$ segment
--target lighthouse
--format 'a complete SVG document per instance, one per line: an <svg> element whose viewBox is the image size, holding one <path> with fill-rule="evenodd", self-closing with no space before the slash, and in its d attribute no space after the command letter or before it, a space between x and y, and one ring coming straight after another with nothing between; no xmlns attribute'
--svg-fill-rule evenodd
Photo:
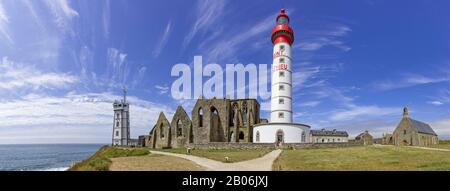
<svg viewBox="0 0 450 191"><path fill-rule="evenodd" d="M271 122L292 123L292 63L291 46L294 40L294 32L289 26L289 18L284 9L282 9L276 19L276 25L272 31L271 39L274 46L273 51L272 77L271 108Z"/></svg>
<svg viewBox="0 0 450 191"><path fill-rule="evenodd" d="M294 41L294 32L290 25L290 19L285 9L281 9L275 20L275 25L271 33L271 41L273 44L272 73L271 102L270 123L264 124L258 124L254 126L253 133L253 142L258 143L274 143L278 145L281 145L285 143L305 143L309 142L309 136L310 126L303 124L293 122L293 116L292 105L293 101L292 94L292 77L293 69L292 64L293 60L292 53L292 45Z"/></svg>

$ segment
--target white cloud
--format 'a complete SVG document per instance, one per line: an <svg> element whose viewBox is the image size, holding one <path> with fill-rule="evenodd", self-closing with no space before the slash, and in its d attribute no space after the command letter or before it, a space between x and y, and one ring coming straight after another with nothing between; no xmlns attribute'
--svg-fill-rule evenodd
<svg viewBox="0 0 450 191"><path fill-rule="evenodd" d="M299 71L293 73L292 76L293 86L294 90L302 88L306 81L310 80L312 78L316 77L319 73L321 71L319 66L314 66L316 67L310 67L304 68Z"/></svg>
<svg viewBox="0 0 450 191"><path fill-rule="evenodd" d="M299 104L300 107L314 107L318 106L321 102L322 101L311 101L307 102L304 102Z"/></svg>
<svg viewBox="0 0 450 191"><path fill-rule="evenodd" d="M126 60L127 54L115 48L108 48L107 55L107 61L108 65L107 66L107 77L105 78L110 79L110 84L122 83L126 82L129 72L129 67L128 69Z"/></svg>
<svg viewBox="0 0 450 191"><path fill-rule="evenodd" d="M58 26L63 32L72 32L71 27L71 23L73 18L79 16L79 13L72 8L67 0L46 0L46 3L54 17L55 17L55 22Z"/></svg>
<svg viewBox="0 0 450 191"><path fill-rule="evenodd" d="M327 46L335 47L345 52L346 52L352 49L342 41L337 39L348 35L352 31L350 27L343 25L327 25L325 29L306 31L301 43L294 44L294 48L298 48L304 51L316 51Z"/></svg>
<svg viewBox="0 0 450 191"><path fill-rule="evenodd" d="M389 80L375 83L374 86L377 90L385 91L388 90L392 90L402 88L410 87L418 85L430 84L437 83L446 82L450 82L450 78L448 75L440 76L428 77L418 74L406 74L402 79L398 79L393 81Z"/></svg>
<svg viewBox="0 0 450 191"><path fill-rule="evenodd" d="M226 38L216 39L215 42L211 42L208 47L200 47L200 48L209 50L208 52L207 59L213 62L217 62L225 60L229 62L231 57L236 57L237 53L239 50L247 48L246 46L240 46L244 44L244 43L254 41L256 37L262 38L262 34L270 33L270 29L274 26L273 18L275 18L277 14L273 14L258 22L250 28L237 31L238 34L233 34L235 33L230 34L231 36ZM267 38L265 34L264 38Z"/></svg>
<svg viewBox="0 0 450 191"><path fill-rule="evenodd" d="M107 92L102 93L77 94L72 92L60 97L31 94L24 96L19 99L4 101L0 102L0 134L0 142L10 139L12 133L15 139L20 140L26 137L31 137L45 142L47 136L60 139L66 137L71 137L73 142L77 142L77 140L82 140L86 137L97 138L96 140L105 140L109 142L112 123L113 112L112 105L113 100L121 99L121 96L111 94ZM174 112L172 109L164 105L143 100L136 97L131 96L127 99L130 103L130 124L133 137L148 133L156 121L158 116L161 111L165 112L167 116L172 116ZM27 132L28 128L33 133ZM76 136L72 135L74 132ZM50 131L57 130L54 132Z"/></svg>
<svg viewBox="0 0 450 191"><path fill-rule="evenodd" d="M431 101L427 103L438 106L445 104L439 101Z"/></svg>
<svg viewBox="0 0 450 191"><path fill-rule="evenodd" d="M330 117L331 120L336 121L340 121L351 120L361 116L368 117L378 117L382 116L398 114L401 109L397 108L390 108L374 106L358 106L354 105L356 106L351 106L347 109L339 111L334 112Z"/></svg>
<svg viewBox="0 0 450 191"><path fill-rule="evenodd" d="M172 22L170 21L169 21L159 42L155 48L154 49L153 53L152 53L154 57L158 57L162 50L164 48L168 41L171 31L172 26Z"/></svg>
<svg viewBox="0 0 450 191"><path fill-rule="evenodd" d="M430 123L430 125L439 137L441 139L450 139L450 117L448 118L441 119Z"/></svg>
<svg viewBox="0 0 450 191"><path fill-rule="evenodd" d="M158 92L160 95L165 94L168 92L169 88L170 87L163 85L165 86L156 85L155 88L158 89Z"/></svg>
<svg viewBox="0 0 450 191"><path fill-rule="evenodd" d="M110 19L111 15L110 1L109 0L105 0L104 4L102 17L103 25L103 30L105 38L108 38L109 36Z"/></svg>
<svg viewBox="0 0 450 191"><path fill-rule="evenodd" d="M198 1L196 10L195 11L197 15L196 21L191 30L185 38L183 43L183 47L186 47L197 34L200 31L207 29L221 17L225 7L225 1L221 0L208 0L204 1Z"/></svg>
<svg viewBox="0 0 450 191"><path fill-rule="evenodd" d="M64 88L78 81L78 77L65 73L43 72L33 66L16 63L9 61L7 57L3 57L0 66L0 89L13 90L18 90L18 88L29 88L33 89L46 88Z"/></svg>
<svg viewBox="0 0 450 191"><path fill-rule="evenodd" d="M8 25L10 21L5 10L1 1L0 2L0 35L11 44L13 44L14 43L8 31Z"/></svg>

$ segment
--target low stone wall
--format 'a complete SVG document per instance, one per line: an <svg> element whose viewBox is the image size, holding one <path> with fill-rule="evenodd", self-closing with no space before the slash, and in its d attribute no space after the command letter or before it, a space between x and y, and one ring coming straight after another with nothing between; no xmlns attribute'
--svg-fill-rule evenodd
<svg viewBox="0 0 450 191"><path fill-rule="evenodd" d="M190 148L199 149L244 149L242 150L249 149L274 149L279 148L290 149L294 149L317 148L332 148L343 147L360 146L364 145L360 142L356 142L336 143L303 143L287 144L283 144L280 146L276 146L276 144L270 143L233 143L213 142L215 143L201 144L192 144L185 146Z"/></svg>

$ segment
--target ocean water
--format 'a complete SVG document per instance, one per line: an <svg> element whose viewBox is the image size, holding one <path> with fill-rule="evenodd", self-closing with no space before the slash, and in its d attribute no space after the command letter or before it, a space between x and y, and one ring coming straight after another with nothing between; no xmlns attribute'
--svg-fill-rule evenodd
<svg viewBox="0 0 450 191"><path fill-rule="evenodd" d="M27 144L21 145L0 145L0 170L3 171L62 171L67 169L74 163L86 159L97 151L104 144Z"/></svg>

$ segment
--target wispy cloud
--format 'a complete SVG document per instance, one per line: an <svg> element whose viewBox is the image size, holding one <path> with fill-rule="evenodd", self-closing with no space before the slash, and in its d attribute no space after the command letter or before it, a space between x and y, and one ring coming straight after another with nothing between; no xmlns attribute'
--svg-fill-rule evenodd
<svg viewBox="0 0 450 191"><path fill-rule="evenodd" d="M8 17L6 12L2 3L2 1L0 1L0 33L1 37L2 37L11 44L13 44L14 43L8 31L9 17Z"/></svg>
<svg viewBox="0 0 450 191"><path fill-rule="evenodd" d="M115 48L108 48L107 55L107 77L105 77L110 79L110 83L114 84L117 83L125 83L127 79L129 71L127 67L127 63L126 59L127 55L126 53Z"/></svg>
<svg viewBox="0 0 450 191"><path fill-rule="evenodd" d="M47 0L45 1L51 12L54 15L55 19L54 21L63 32L73 32L71 28L71 23L73 18L79 16L79 13L72 8L67 0Z"/></svg>
<svg viewBox="0 0 450 191"><path fill-rule="evenodd" d="M110 18L111 16L110 0L105 0L104 2L102 18L103 26L103 32L106 39L109 37Z"/></svg>
<svg viewBox="0 0 450 191"><path fill-rule="evenodd" d="M340 38L348 35L352 31L350 27L340 24L335 24L333 25L327 25L327 27L323 29L307 31L305 33L304 39L302 39L302 43L298 43L293 47L305 51L316 51L327 46L335 47L341 50L346 52L352 49L351 47L345 44Z"/></svg>
<svg viewBox="0 0 450 191"><path fill-rule="evenodd" d="M170 33L171 33L172 23L173 22L169 21L160 40L159 42L154 49L153 54L152 52L153 57L158 57L162 50L166 45L169 39Z"/></svg>
<svg viewBox="0 0 450 191"><path fill-rule="evenodd" d="M221 17L225 7L225 1L221 0L207 0L205 1L198 1L197 4L196 10L195 10L197 18L192 28L185 38L183 43L183 47L186 47L191 41L199 32L208 28L212 26L213 22L214 23Z"/></svg>
<svg viewBox="0 0 450 191"><path fill-rule="evenodd" d="M373 85L377 90L384 91L410 87L418 85L422 85L429 84L445 82L450 82L450 77L447 75L441 76L437 76L429 77L418 74L406 74L402 79L392 80L388 80L374 83Z"/></svg>
<svg viewBox="0 0 450 191"><path fill-rule="evenodd" d="M345 110L334 112L330 117L330 119L334 121L338 121L351 120L361 116L376 117L384 116L389 115L398 114L401 109L397 108L392 108L388 107L388 108L384 107L374 106L358 106L354 105L356 106L352 106Z"/></svg>
<svg viewBox="0 0 450 191"><path fill-rule="evenodd" d="M440 101L430 101L427 103L438 106L445 104Z"/></svg>
<svg viewBox="0 0 450 191"><path fill-rule="evenodd" d="M4 56L0 64L0 89L4 89L9 90L15 89L16 91L20 88L29 88L33 89L46 88L64 88L78 81L78 77L66 73L44 72L30 65L26 65L12 62L5 57Z"/></svg>
<svg viewBox="0 0 450 191"><path fill-rule="evenodd" d="M307 102L304 102L298 105L301 107L314 107L318 106L321 102L322 101L311 101Z"/></svg>
<svg viewBox="0 0 450 191"><path fill-rule="evenodd" d="M266 38L265 34L270 32L270 30L274 25L273 18L276 17L276 14L273 14L257 22L253 27L237 31L238 34L233 33L229 36L224 38L217 39L216 38L217 42L209 44L208 48L203 47L202 49L206 49L210 50L207 55L207 59L213 62L217 62L225 60L230 61L230 59L235 58L237 54L236 53L242 49L247 47L241 45L245 44L244 43L253 41L259 38Z"/></svg>
<svg viewBox="0 0 450 191"><path fill-rule="evenodd" d="M168 93L169 89L169 87L165 85L164 86L156 85L155 87L158 91L158 92L160 95Z"/></svg>

